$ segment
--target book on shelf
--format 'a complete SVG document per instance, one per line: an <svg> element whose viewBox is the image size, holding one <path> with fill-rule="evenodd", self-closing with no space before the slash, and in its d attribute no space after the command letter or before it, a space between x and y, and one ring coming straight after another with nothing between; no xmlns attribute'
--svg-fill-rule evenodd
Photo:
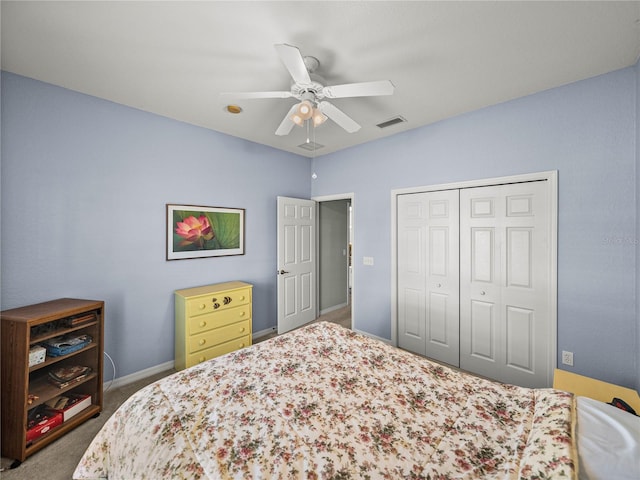
<svg viewBox="0 0 640 480"><path fill-rule="evenodd" d="M63 414L49 409L45 405L41 405L29 411L27 423L26 440L28 442L35 440L49 431L53 428L63 423Z"/></svg>
<svg viewBox="0 0 640 480"><path fill-rule="evenodd" d="M92 313L79 315L70 317L68 317L65 321L67 327L72 327L86 323L96 320L96 315L93 311Z"/></svg>
<svg viewBox="0 0 640 480"><path fill-rule="evenodd" d="M91 395L85 394L66 393L66 394L55 397L47 401L45 405L54 412L63 414L63 421L67 421L74 416L91 405Z"/></svg>

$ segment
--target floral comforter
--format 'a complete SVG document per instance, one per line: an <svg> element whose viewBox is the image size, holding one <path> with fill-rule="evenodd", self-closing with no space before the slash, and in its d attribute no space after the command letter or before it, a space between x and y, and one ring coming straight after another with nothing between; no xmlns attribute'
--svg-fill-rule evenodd
<svg viewBox="0 0 640 480"><path fill-rule="evenodd" d="M182 371L148 386L133 395L108 421L90 445L74 474L74 479L157 479L180 478L207 479L316 479L379 478L443 479L479 478L516 479L574 478L576 466L572 430L572 396L553 389L529 389L498 384L461 373L333 324L318 323Z"/></svg>

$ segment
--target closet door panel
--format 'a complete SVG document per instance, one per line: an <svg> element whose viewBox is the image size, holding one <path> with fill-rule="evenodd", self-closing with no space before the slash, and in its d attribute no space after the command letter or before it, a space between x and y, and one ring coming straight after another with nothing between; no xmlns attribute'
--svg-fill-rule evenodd
<svg viewBox="0 0 640 480"><path fill-rule="evenodd" d="M447 329L448 300L448 295L441 294L432 292L430 296L429 307L429 324L428 339L429 343L442 345L444 346L448 345L450 341Z"/></svg>
<svg viewBox="0 0 640 480"><path fill-rule="evenodd" d="M460 246L461 270L460 296L461 368L508 383L532 387L546 387L550 372L554 366L549 364L549 331L551 319L549 295L550 275L549 218L545 182L531 182L461 190ZM486 303L494 304L492 322L480 319L480 306ZM494 349L489 355L489 346Z"/></svg>
<svg viewBox="0 0 640 480"><path fill-rule="evenodd" d="M424 295L422 291L406 288L404 291L403 301L405 306L404 313L404 326L403 331L404 335L422 342L424 339Z"/></svg>
<svg viewBox="0 0 640 480"><path fill-rule="evenodd" d="M534 313L532 310L508 306L506 306L506 363L511 368L524 370L530 374L534 372L534 366L533 361L535 349L535 343L533 334L534 328Z"/></svg>
<svg viewBox="0 0 640 480"><path fill-rule="evenodd" d="M471 228L471 243L470 247L469 258L471 269L471 281L490 285L494 282L495 276L495 252L496 248L494 234L496 229L487 227L481 228Z"/></svg>
<svg viewBox="0 0 640 480"><path fill-rule="evenodd" d="M459 190L443 191L401 195L397 202L398 233L398 343L400 347L455 366L459 366L459 253L458 247L459 231Z"/></svg>
<svg viewBox="0 0 640 480"><path fill-rule="evenodd" d="M425 290L426 274L426 229L425 225L427 214L425 200L419 195L404 195L399 197L397 206L398 212L398 229L397 233L398 243L397 265L398 271L398 346L418 354L424 355L426 350L426 294Z"/></svg>
<svg viewBox="0 0 640 480"><path fill-rule="evenodd" d="M459 366L459 220L459 190L449 190L448 191L430 192L426 194L428 216L427 221L429 231L428 246L429 255L427 271L426 288L429 301L426 321L427 325L427 333L426 356L454 366Z"/></svg>
<svg viewBox="0 0 640 480"><path fill-rule="evenodd" d="M507 254L506 262L507 260L506 283L508 287L532 288L533 256L532 248L533 228L506 228Z"/></svg>
<svg viewBox="0 0 640 480"><path fill-rule="evenodd" d="M495 306L493 303L481 301L472 301L470 311L470 334L468 340L470 341L468 349L473 357L490 362L495 362Z"/></svg>
<svg viewBox="0 0 640 480"><path fill-rule="evenodd" d="M461 271L460 292L460 367L486 377L495 378L495 371L500 360L498 340L500 335L500 293L499 282L501 269L499 259L500 251L498 243L500 231L496 218L499 207L499 198L483 188L462 190L460 194L460 267Z"/></svg>

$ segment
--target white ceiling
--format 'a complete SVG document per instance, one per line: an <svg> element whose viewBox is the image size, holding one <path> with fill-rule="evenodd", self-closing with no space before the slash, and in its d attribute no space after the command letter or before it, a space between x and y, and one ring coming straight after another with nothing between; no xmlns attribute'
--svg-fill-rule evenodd
<svg viewBox="0 0 640 480"><path fill-rule="evenodd" d="M331 101L363 127L357 133L347 133L330 120L315 130L315 142L325 146L314 153L318 156L449 118L466 112L636 64L640 53L640 1L580 1L558 2L311 1L279 2L220 1L64 2L1 1L1 69L304 156L315 155L299 147L307 138L306 128L295 127L287 137L273 134L295 99L237 100L243 111L239 116L225 112L220 92L289 90L290 77L272 45L283 42L298 47L303 55L315 56L321 62L317 72L329 85L390 79L395 86L394 96L336 99ZM401 114L408 122L380 130L376 125Z"/></svg>

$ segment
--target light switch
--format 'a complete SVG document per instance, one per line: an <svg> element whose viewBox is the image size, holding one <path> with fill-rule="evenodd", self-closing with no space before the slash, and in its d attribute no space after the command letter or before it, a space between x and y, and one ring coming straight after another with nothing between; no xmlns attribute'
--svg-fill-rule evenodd
<svg viewBox="0 0 640 480"><path fill-rule="evenodd" d="M374 265L374 258L372 257L363 257L363 263L364 265L368 265L370 266Z"/></svg>

